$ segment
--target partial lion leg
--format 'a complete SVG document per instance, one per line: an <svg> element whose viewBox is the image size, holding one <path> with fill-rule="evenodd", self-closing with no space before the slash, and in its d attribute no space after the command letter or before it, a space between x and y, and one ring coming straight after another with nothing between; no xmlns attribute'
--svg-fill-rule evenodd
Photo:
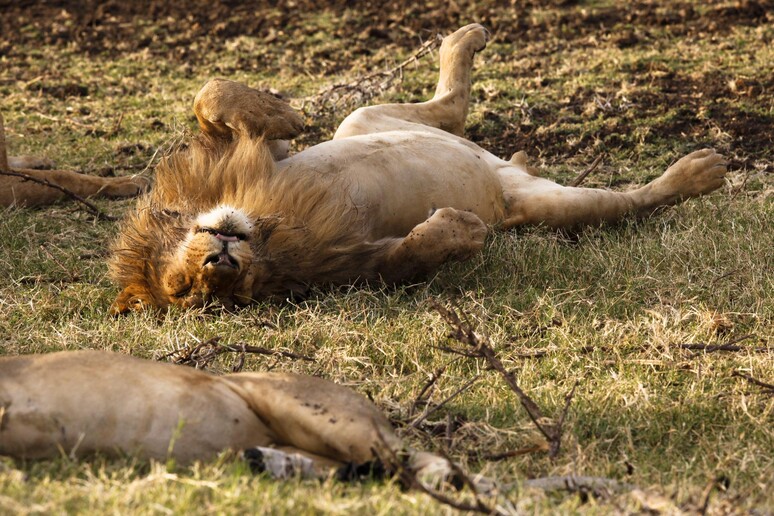
<svg viewBox="0 0 774 516"><path fill-rule="evenodd" d="M136 195L145 190L149 185L148 181L141 177L100 177L59 170L40 170L54 167L50 159L28 156L9 157L7 153L3 118L0 114L0 207L17 206L38 206L52 203L65 197L61 191L11 174L19 174L45 181L64 188L81 197L99 196L118 197L127 197Z"/></svg>
<svg viewBox="0 0 774 516"><path fill-rule="evenodd" d="M424 222L418 225L403 239L397 239L394 245L387 251L378 269L384 281L391 283L403 281L431 272L450 260L466 260L482 248L487 232L486 224L475 214L447 207L437 210Z"/></svg>
<svg viewBox="0 0 774 516"><path fill-rule="evenodd" d="M433 454L406 449L383 414L365 398L346 388L316 377L278 373L240 373L219 377L191 368L101 351L81 351L0 358L0 454L25 459L54 458L64 453L74 456L93 454L136 453L141 457L161 460L172 458L182 462L211 459L224 450L244 451L247 459L265 459L276 476L299 473L308 476L328 476L332 470L347 463L361 464L380 459L394 467L402 466L404 457L408 466L432 480L442 481L453 469L446 459ZM401 464L394 464L393 458L401 457ZM250 452L258 446L260 456Z"/></svg>
<svg viewBox="0 0 774 516"><path fill-rule="evenodd" d="M660 207L675 204L685 199L708 193L718 188L723 184L727 163L723 157L710 148L688 154L673 165L660 177L648 184L630 192L615 192L600 189L565 187L548 180L528 175L519 170L504 168L498 171L502 182L506 204L505 228L528 224L544 224L557 228L568 228L616 221L630 214L645 215Z"/></svg>
<svg viewBox="0 0 774 516"><path fill-rule="evenodd" d="M416 104L389 104L359 108L342 122L333 139L407 128L406 121L441 129L458 136L462 135L469 105L471 67L475 53L485 48L489 33L480 24L469 24L443 39L440 51L440 76L434 97L430 101Z"/></svg>
<svg viewBox="0 0 774 516"><path fill-rule="evenodd" d="M147 189L149 183L146 178L137 176L131 177L100 177L64 170L13 169L9 172L21 174L59 186L81 197L101 196L118 198L135 196ZM0 206L22 206L29 207L45 205L65 198L65 194L59 190L19 177L0 174ZM10 158L12 164L15 158Z"/></svg>

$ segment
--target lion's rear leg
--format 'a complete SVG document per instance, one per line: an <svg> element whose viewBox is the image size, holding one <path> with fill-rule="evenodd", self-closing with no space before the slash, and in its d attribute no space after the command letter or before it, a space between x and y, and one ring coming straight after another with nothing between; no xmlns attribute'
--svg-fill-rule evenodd
<svg viewBox="0 0 774 516"><path fill-rule="evenodd" d="M601 189L565 187L548 180L528 175L505 167L498 172L503 186L506 208L504 227L544 224L556 228L568 228L616 221L630 214L647 214L660 207L675 204L687 198L709 193L723 185L727 164L724 158L711 149L704 149L687 155L674 164L660 177L648 184L630 192L615 192Z"/></svg>
<svg viewBox="0 0 774 516"><path fill-rule="evenodd" d="M487 226L478 216L472 213L451 208L443 208L435 211L425 222L418 225L404 238L396 241L395 245L386 254L379 270L384 281L391 283L403 281L432 272L448 261L464 261L482 249L487 232Z"/></svg>
<svg viewBox="0 0 774 516"><path fill-rule="evenodd" d="M403 464L395 464L396 459L405 458L407 465L432 482L442 481L453 474L453 469L446 459L433 454L405 448L388 421L374 404L350 389L316 377L278 373L238 373L223 378L235 385L239 393L264 424L273 432L274 444L272 448L258 448L245 451L245 458L260 471L265 471L276 477L300 476L306 478L328 477L332 471L346 465L361 465L381 460L388 469L395 470Z"/></svg>
<svg viewBox="0 0 774 516"><path fill-rule="evenodd" d="M416 104L389 104L360 108L346 118L337 131L334 138L341 138L361 134L367 134L406 128L407 121L441 129L456 135L462 135L469 106L471 67L475 53L485 48L488 38L488 31L480 24L469 24L443 39L440 51L440 76L434 97L429 101Z"/></svg>

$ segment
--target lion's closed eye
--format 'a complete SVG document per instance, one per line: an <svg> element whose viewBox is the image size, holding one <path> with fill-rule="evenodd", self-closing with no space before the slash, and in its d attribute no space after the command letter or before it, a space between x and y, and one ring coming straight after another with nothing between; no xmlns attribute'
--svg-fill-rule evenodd
<svg viewBox="0 0 774 516"><path fill-rule="evenodd" d="M193 284L194 283L190 282L181 286L176 289L173 295L173 297L177 298L181 298L187 296L185 295L189 294L192 289Z"/></svg>

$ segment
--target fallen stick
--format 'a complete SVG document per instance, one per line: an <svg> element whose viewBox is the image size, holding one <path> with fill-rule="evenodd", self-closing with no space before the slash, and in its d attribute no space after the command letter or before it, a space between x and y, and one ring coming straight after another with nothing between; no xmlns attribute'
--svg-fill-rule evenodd
<svg viewBox="0 0 774 516"><path fill-rule="evenodd" d="M739 371L734 371L731 376L736 377L742 378L755 385L764 388L765 392L770 393L774 393L774 384L770 384L757 379L749 375L743 373Z"/></svg>
<svg viewBox="0 0 774 516"><path fill-rule="evenodd" d="M606 496L613 492L622 491L628 491L635 488L628 484L622 483L617 480L603 477L581 476L568 475L570 476L561 476L545 477L526 480L520 483L521 487L540 489L547 492L556 491L564 491L575 492L584 491L591 492L598 496Z"/></svg>
<svg viewBox="0 0 774 516"><path fill-rule="evenodd" d="M505 382L516 395L520 403L537 429L546 439L549 445L549 456L554 459L560 451L564 420L576 390L577 382L565 397L565 405L557 423L548 422L538 405L532 399L518 384L514 374L506 369L485 337L479 337L475 332L469 320L462 322L458 314L452 309L448 309L433 301L432 305L454 330L448 337L473 347L472 351L466 350L456 350L452 348L444 348L448 351L462 355L485 359L489 366L498 372Z"/></svg>
<svg viewBox="0 0 774 516"><path fill-rule="evenodd" d="M771 349L763 347L746 347L735 345L738 343L753 337L756 335L751 334L747 334L732 340L727 343L721 344L706 344L702 343L686 344L681 344L676 347L683 349L697 351L701 351L705 353L710 353L718 351L728 351L732 352L741 351L766 352L772 351ZM695 356L702 354L698 352L693 355Z"/></svg>
<svg viewBox="0 0 774 516"><path fill-rule="evenodd" d="M477 375L455 391L440 403L431 409L427 410L421 415L420 415L408 426L412 428L417 428L418 425L428 417L440 409L453 399L471 387L481 376Z"/></svg>
<svg viewBox="0 0 774 516"><path fill-rule="evenodd" d="M232 368L232 372L240 372L244 363L245 354L256 354L295 359L313 362L314 358L308 356L280 350L272 350L264 347L241 344L232 345L220 344L221 337L215 337L200 343L192 348L186 345L181 349L175 350L159 358L158 360L172 358L173 363L184 365L189 365L199 369L207 369L218 356L227 353L239 353L238 362Z"/></svg>
<svg viewBox="0 0 774 516"><path fill-rule="evenodd" d="M350 102L357 93L361 96L360 100L364 101L379 94L388 88L395 79L399 77L402 79L405 68L431 52L439 45L442 37L436 36L423 44L408 58L397 65L389 69L375 72L359 77L352 81L345 83L337 83L328 86L316 94L302 99L301 110L309 113L313 113L321 108L326 102L330 102L335 109L341 101ZM377 79L385 79L379 84L374 84Z"/></svg>
<svg viewBox="0 0 774 516"><path fill-rule="evenodd" d="M573 187L578 187L586 178L590 173L594 171L602 160L605 154L600 154L592 163L589 167L576 177L568 186Z"/></svg>

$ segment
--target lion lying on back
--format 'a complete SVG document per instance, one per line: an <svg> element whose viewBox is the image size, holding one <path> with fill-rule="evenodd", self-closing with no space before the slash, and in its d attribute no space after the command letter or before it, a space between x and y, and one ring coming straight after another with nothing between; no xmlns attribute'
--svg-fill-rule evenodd
<svg viewBox="0 0 774 516"><path fill-rule="evenodd" d="M111 260L112 275L123 289L112 306L114 314L145 307L197 307L216 301L228 306L303 291L313 284L340 284L376 280L394 283L433 271L449 260L464 260L481 249L489 226L504 229L527 224L543 224L560 228L618 220L627 215L640 214L715 190L723 184L727 162L711 149L700 150L680 159L659 178L638 189L624 193L595 189L564 187L535 176L521 151L506 162L461 137L468 110L472 56L486 45L487 31L477 24L466 26L444 39L440 52L440 78L433 100L417 104L391 104L358 109L342 122L333 139L285 159L275 142L293 136L302 128L300 117L281 102L238 83L214 79L198 93L193 107L203 133L187 150L171 156L158 167L156 185L124 223Z"/></svg>

